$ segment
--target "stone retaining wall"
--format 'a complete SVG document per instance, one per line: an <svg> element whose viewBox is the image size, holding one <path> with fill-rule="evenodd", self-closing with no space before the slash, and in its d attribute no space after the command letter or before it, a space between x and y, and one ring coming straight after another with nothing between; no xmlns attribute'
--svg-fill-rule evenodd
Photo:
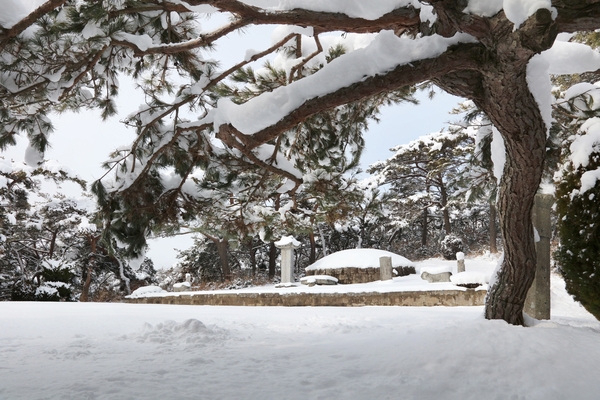
<svg viewBox="0 0 600 400"><path fill-rule="evenodd" d="M306 276L315 275L327 275L332 276L338 279L338 283L343 284L352 284L373 282L381 279L380 274L380 267L369 268L345 267L343 268L321 269L309 270L305 270ZM405 276L412 273L412 274L416 273L414 267L392 267L398 273L393 275L394 277Z"/></svg>
<svg viewBox="0 0 600 400"><path fill-rule="evenodd" d="M176 296L152 297L132 299L125 299L127 303L151 304L204 305L227 306L476 306L483 305L486 294L485 290L446 290L442 291L419 291L378 293L380 292L360 293L253 293L212 294L204 292L200 294L188 294Z"/></svg>

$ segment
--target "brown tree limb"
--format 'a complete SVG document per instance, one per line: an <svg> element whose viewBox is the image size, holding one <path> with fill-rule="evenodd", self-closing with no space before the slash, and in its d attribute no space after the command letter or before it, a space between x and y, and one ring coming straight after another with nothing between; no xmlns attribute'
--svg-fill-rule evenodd
<svg viewBox="0 0 600 400"><path fill-rule="evenodd" d="M554 0L551 5L556 8L558 12L556 23L560 32L592 31L600 28L600 0Z"/></svg>
<svg viewBox="0 0 600 400"><path fill-rule="evenodd" d="M308 100L277 123L252 135L244 135L229 124L220 126L217 137L230 147L237 147L240 143L245 147L251 149L274 139L284 132L291 129L309 117L319 112L337 107L358 100L384 92L401 88L439 77L460 70L473 70L477 68L477 57L481 52L481 46L476 44L463 44L454 46L436 58L421 60L399 66L385 74L368 77L361 81L328 94Z"/></svg>
<svg viewBox="0 0 600 400"><path fill-rule="evenodd" d="M238 140L232 140L227 144L234 148L238 150L253 163L267 170L284 177L292 181L296 184L296 188L303 183L302 179L297 177L291 173L287 171L278 168L271 164L260 159L252 153L252 148L247 147L243 145L242 140L244 135L240 132L236 130L232 130L229 134L240 139Z"/></svg>
<svg viewBox="0 0 600 400"><path fill-rule="evenodd" d="M309 55L291 69L289 76L289 82L290 84L293 80L294 75L312 59L322 52L323 52L323 48L319 39L319 35L315 35L314 38L317 49L313 53ZM299 78L301 77L300 75Z"/></svg>
<svg viewBox="0 0 600 400"><path fill-rule="evenodd" d="M410 7L398 8L374 20L352 17L339 13L325 12L297 9L286 11L267 11L257 7L251 6L235 0L185 0L188 5L210 5L222 11L230 12L255 24L275 24L294 25L314 28L316 34L325 32L338 31L361 33L378 32L382 30L396 30L402 28L407 28L411 30L417 30L420 24L419 10Z"/></svg>
<svg viewBox="0 0 600 400"><path fill-rule="evenodd" d="M3 31L0 35L0 47L9 40L17 36L35 23L40 18L44 15L52 11L65 3L68 0L48 0L43 4L10 28Z"/></svg>
<svg viewBox="0 0 600 400"><path fill-rule="evenodd" d="M112 39L112 43L118 45L131 48L136 56L140 56L152 54L161 54L163 55L189 51L196 48L209 46L217 40L238 29L240 29L251 24L251 21L243 19L238 19L229 24L222 27L208 34L201 35L196 39L174 44L167 44L150 47L144 50L139 49L137 45L129 41L123 40Z"/></svg>

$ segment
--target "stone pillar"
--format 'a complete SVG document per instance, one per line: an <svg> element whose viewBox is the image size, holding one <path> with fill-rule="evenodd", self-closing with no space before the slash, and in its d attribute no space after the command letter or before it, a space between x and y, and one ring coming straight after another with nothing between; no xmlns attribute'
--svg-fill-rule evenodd
<svg viewBox="0 0 600 400"><path fill-rule="evenodd" d="M550 319L550 257L551 223L550 214L554 199L553 195L545 194L536 194L533 212L533 223L540 240L536 242L537 261L535 279L528 293L525 303L524 311L530 316L537 319Z"/></svg>
<svg viewBox="0 0 600 400"><path fill-rule="evenodd" d="M457 273L465 272L465 266L464 253L462 252L458 252L456 253L457 265Z"/></svg>
<svg viewBox="0 0 600 400"><path fill-rule="evenodd" d="M294 280L293 270L294 262L294 249L300 248L300 243L292 236L285 236L279 241L274 243L277 248L281 249L281 282L278 286L282 287L289 286L293 286Z"/></svg>
<svg viewBox="0 0 600 400"><path fill-rule="evenodd" d="M391 257L387 256L384 256L379 258L380 266L380 279L383 281L392 279L392 261Z"/></svg>

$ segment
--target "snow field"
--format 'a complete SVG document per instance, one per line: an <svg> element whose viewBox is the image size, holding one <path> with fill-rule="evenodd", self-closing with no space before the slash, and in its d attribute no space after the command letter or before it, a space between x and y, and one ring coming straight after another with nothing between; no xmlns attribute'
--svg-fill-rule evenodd
<svg viewBox="0 0 600 400"><path fill-rule="evenodd" d="M549 399L596 399L600 386L596 373L600 365L600 324L564 292L564 282L553 275L553 320L534 323L532 328L514 327L500 321L487 321L482 318L482 307L367 307L345 308L222 307L85 303L0 303L0 399L293 399Z"/></svg>

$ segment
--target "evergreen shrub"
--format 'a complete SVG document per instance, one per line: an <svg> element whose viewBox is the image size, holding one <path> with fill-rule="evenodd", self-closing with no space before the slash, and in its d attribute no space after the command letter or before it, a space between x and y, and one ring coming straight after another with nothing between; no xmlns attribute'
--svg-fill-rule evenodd
<svg viewBox="0 0 600 400"><path fill-rule="evenodd" d="M445 236L441 243L441 252L443 257L448 260L456 260L456 252L464 252L464 245L462 240L458 237L454 235L450 234Z"/></svg>
<svg viewBox="0 0 600 400"><path fill-rule="evenodd" d="M590 158L590 162L587 167L566 169L556 191L558 220L558 232L560 239L560 246L554 255L559 270L566 282L566 290L592 314L600 320L600 182L596 181L595 186L584 193L580 193L581 177L586 171L600 169L600 153L593 153Z"/></svg>

